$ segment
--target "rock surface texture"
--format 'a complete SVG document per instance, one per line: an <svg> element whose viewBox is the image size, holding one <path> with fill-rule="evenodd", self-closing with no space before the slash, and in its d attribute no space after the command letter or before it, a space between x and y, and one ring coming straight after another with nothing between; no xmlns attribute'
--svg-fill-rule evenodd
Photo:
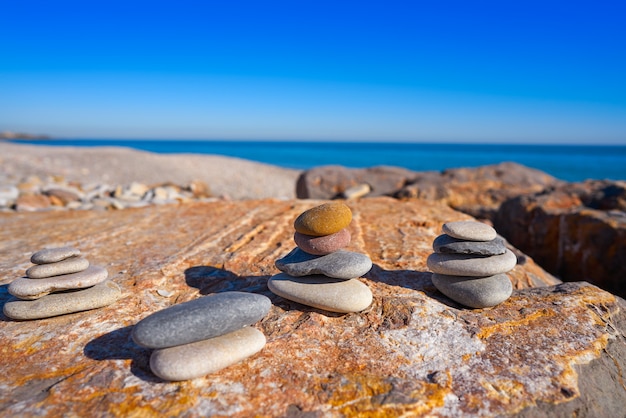
<svg viewBox="0 0 626 418"><path fill-rule="evenodd" d="M491 309L466 310L434 289L425 261L444 221L472 219L443 205L420 201L400 201L382 197L352 202L351 242L345 249L369 255L375 265L363 279L374 295L372 306L361 313L337 314L304 307L275 296L267 288L267 279L278 272L272 263L292 249L293 221L300 213L321 201L268 200L155 206L102 213L89 212L15 213L0 214L0 267L4 283L0 303L9 298L5 285L28 267L31 250L51 243L82 248L93 263L107 267L111 280L121 286L124 297L114 305L94 311L29 322L16 322L3 317L0 326L1 350L0 415L7 416L196 417L211 416L329 417L342 416L432 416L455 417L494 416L621 416L626 405L626 391L622 374L625 369L625 301L586 283L561 284L514 248L519 262L509 276L516 289L508 300ZM267 316L254 326L267 337L266 348L244 361L202 378L180 382L164 382L149 371L150 350L136 345L130 336L135 323L158 310L207 295L227 291L242 291L265 295L274 302Z"/></svg>

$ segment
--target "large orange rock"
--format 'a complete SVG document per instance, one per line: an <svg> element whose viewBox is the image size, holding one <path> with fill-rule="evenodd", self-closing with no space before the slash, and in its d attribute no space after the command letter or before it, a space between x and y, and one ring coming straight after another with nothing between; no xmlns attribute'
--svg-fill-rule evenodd
<svg viewBox="0 0 626 418"><path fill-rule="evenodd" d="M95 264L107 267L112 280L122 287L124 295L116 304L101 309L37 321L15 322L3 317L0 326L1 351L0 410L4 416L127 416L146 417L179 416L321 416L493 416L519 414L576 413L580 416L612 416L623 413L626 393L620 384L625 350L620 336L626 331L623 301L604 291L583 283L561 284L523 255L510 276L516 288L511 298L495 308L468 310L444 297L433 287L425 262L443 222L472 219L444 205L420 201L399 201L389 198L374 198L348 203L354 215L349 228L353 238L347 249L370 255L375 266L362 280L373 292L374 302L365 312L344 315L325 312L282 299L267 290L267 279L278 272L273 263L293 248L293 221L301 212L324 202L284 200L198 203L156 206L107 212L0 213L0 270L5 291L0 292L0 303L7 301L6 285L26 270L32 252L47 246L75 246ZM148 371L149 351L134 344L130 336L133 325L155 311L211 293L233 290L259 293L269 296L274 304L268 316L255 326L267 336L267 346L253 357L207 377L175 383L163 382Z"/></svg>

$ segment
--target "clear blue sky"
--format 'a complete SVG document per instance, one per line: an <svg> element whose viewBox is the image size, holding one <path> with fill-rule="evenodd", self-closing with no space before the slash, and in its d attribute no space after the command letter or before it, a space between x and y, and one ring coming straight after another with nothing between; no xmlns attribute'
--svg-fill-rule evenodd
<svg viewBox="0 0 626 418"><path fill-rule="evenodd" d="M170 1L7 1L0 2L0 130L21 131L73 138L268 139L416 141L436 142L597 143L626 144L626 1L378 1Z"/></svg>

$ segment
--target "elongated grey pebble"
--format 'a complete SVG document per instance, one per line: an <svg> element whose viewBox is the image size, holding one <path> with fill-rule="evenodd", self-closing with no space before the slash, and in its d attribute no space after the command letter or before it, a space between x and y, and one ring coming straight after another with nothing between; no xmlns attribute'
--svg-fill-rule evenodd
<svg viewBox="0 0 626 418"><path fill-rule="evenodd" d="M497 233L495 229L488 225L480 222L472 221L457 221L455 222L450 222L443 224L442 229L443 233L459 239L477 241L489 241L495 239L497 235Z"/></svg>
<svg viewBox="0 0 626 418"><path fill-rule="evenodd" d="M517 262L517 258L508 248L504 254L485 257L478 257L474 255L458 254L449 254L433 253L427 259L427 266L432 272L440 274L479 277L485 277L507 272L513 269Z"/></svg>
<svg viewBox="0 0 626 418"><path fill-rule="evenodd" d="M363 283L356 279L344 280L332 278L321 275L317 275L302 277L294 277L281 272L268 280L268 288L275 294L287 299L309 306L332 312L345 313L362 311L371 304L373 297L370 289Z"/></svg>
<svg viewBox="0 0 626 418"><path fill-rule="evenodd" d="M291 252L281 259L275 261L276 267L283 272L296 277L319 274L334 278L345 279L357 278L367 273L372 267L372 262L370 258L364 254L340 250L327 255L319 256L309 254L296 247Z"/></svg>
<svg viewBox="0 0 626 418"><path fill-rule="evenodd" d="M497 255L505 253L506 249L505 243L503 239L498 237L490 241L470 241L454 238L446 234L442 234L433 241L433 251L440 253L471 254L487 256L492 255Z"/></svg>
<svg viewBox="0 0 626 418"><path fill-rule="evenodd" d="M255 328L248 326L224 335L184 345L154 350L150 358L150 367L153 373L164 380L173 381L189 380L216 372L241 361L259 352L266 345L266 339L263 333Z"/></svg>
<svg viewBox="0 0 626 418"><path fill-rule="evenodd" d="M77 256L73 256L58 262L46 264L40 264L33 266L26 270L26 275L32 279L39 279L68 274L76 273L84 270L89 267L89 261L83 257Z"/></svg>
<svg viewBox="0 0 626 418"><path fill-rule="evenodd" d="M164 348L191 343L223 335L254 323L261 319L268 313L271 306L271 299L259 294L232 291L206 296L170 307L152 314L137 323L132 332L132 338L139 345L149 348Z"/></svg>
<svg viewBox="0 0 626 418"><path fill-rule="evenodd" d="M70 257L80 255L80 250L72 247L66 246L68 247L61 247L45 249L35 252L31 257L30 261L35 264L44 264L55 263L66 259Z"/></svg>
<svg viewBox="0 0 626 418"><path fill-rule="evenodd" d="M8 287L8 292L18 298L30 300L37 299L51 293L60 291L90 287L102 282L107 279L108 275L107 270L99 266L89 266L87 269L80 272L41 279L19 278L13 281Z"/></svg>
<svg viewBox="0 0 626 418"><path fill-rule="evenodd" d="M511 296L513 288L510 279L504 274L500 274L492 276L479 278L463 276L453 276L437 274L433 274L432 279L433 283L439 291L451 299L463 305L474 308L483 308L497 305L505 301Z"/></svg>
<svg viewBox="0 0 626 418"><path fill-rule="evenodd" d="M89 288L75 291L51 294L36 300L26 300L12 299L6 302L3 309L4 314L10 318L18 320L30 320L46 318L66 314L90 310L106 306L115 302L121 295L121 291L119 287L116 283L110 281L106 281Z"/></svg>

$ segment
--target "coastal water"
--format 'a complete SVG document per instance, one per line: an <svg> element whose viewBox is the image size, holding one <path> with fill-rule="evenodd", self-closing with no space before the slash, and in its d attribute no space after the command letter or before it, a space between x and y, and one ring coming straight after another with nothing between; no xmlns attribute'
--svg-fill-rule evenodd
<svg viewBox="0 0 626 418"><path fill-rule="evenodd" d="M43 141L15 141L48 146L76 146L81 147L104 146L120 146L159 153L180 153L213 154L241 158L290 168L303 169L324 165L339 165L355 168L361 168L383 165L399 166L416 171L436 170L441 171L449 168L472 167L509 161L538 169L565 181L582 181L588 179L626 180L626 145L621 146L473 144L398 143L376 142L360 143L356 142L236 141L143 140L125 140L56 139Z"/></svg>

